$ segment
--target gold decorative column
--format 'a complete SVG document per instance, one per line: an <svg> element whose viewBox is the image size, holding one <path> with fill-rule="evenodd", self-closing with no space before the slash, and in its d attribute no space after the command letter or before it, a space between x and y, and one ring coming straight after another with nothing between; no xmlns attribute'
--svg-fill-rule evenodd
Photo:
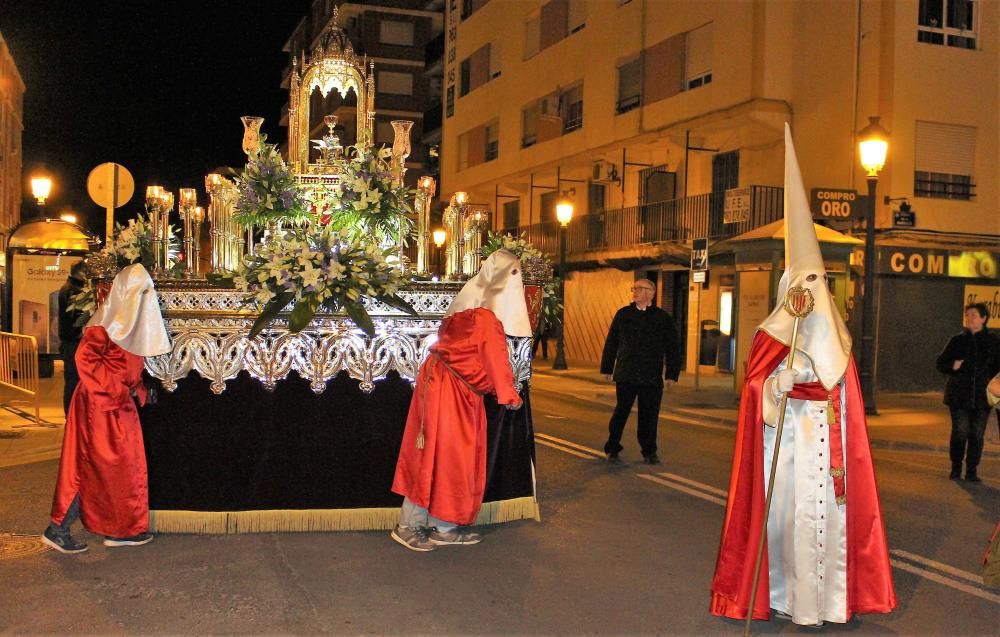
<svg viewBox="0 0 1000 637"><path fill-rule="evenodd" d="M418 181L418 185L414 208L416 216L417 238L417 272L424 274L429 274L429 254L431 233L430 226L430 215L431 201L435 195L436 183L432 176L422 176Z"/></svg>
<svg viewBox="0 0 1000 637"><path fill-rule="evenodd" d="M446 226L448 235L451 239L451 244L448 248L448 266L446 270L446 278L453 280L463 280L467 277L464 268L464 257L465 239L464 222L468 207L468 194L460 191L452 195L449 206L445 212L444 222Z"/></svg>

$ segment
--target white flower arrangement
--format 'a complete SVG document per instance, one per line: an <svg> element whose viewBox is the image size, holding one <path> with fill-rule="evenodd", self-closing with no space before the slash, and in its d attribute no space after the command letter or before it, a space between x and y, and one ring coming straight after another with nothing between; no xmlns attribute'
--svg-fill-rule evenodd
<svg viewBox="0 0 1000 637"><path fill-rule="evenodd" d="M344 310L357 326L368 335L374 335L374 325L364 306L364 298L373 298L416 317L416 311L397 294L408 279L386 259L390 251L384 251L371 242L343 241L338 233L330 228L313 225L308 228L297 228L285 231L282 241L262 245L256 253L245 258L242 267L233 279L234 286L245 293L245 303L262 305L261 313L251 328L250 337L256 336L274 320L281 311L293 303L293 308L289 317L289 331L296 334L306 326L321 307L329 311Z"/></svg>

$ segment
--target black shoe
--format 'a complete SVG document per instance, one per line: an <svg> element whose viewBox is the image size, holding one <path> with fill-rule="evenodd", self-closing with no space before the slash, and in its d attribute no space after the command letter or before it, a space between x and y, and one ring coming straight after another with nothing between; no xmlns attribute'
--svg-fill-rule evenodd
<svg viewBox="0 0 1000 637"><path fill-rule="evenodd" d="M138 546L146 544L154 540L154 536L148 532L125 538L120 538L106 537L103 542L104 546L109 547Z"/></svg>
<svg viewBox="0 0 1000 637"><path fill-rule="evenodd" d="M949 478L952 480L960 480L961 478L961 471L956 469L953 469L950 474Z"/></svg>
<svg viewBox="0 0 1000 637"><path fill-rule="evenodd" d="M660 465L661 461L657 454L652 454L644 457L644 463L650 465Z"/></svg>
<svg viewBox="0 0 1000 637"><path fill-rule="evenodd" d="M43 543L57 551L66 554L73 554L85 552L88 548L86 544L75 540L69 532L64 534L56 533L51 527L47 527L42 536Z"/></svg>
<svg viewBox="0 0 1000 637"><path fill-rule="evenodd" d="M967 472L965 478L965 482L976 483L981 483L982 481L975 472Z"/></svg>
<svg viewBox="0 0 1000 637"><path fill-rule="evenodd" d="M611 452L607 454L607 462L611 464L621 464L621 460L618 452Z"/></svg>

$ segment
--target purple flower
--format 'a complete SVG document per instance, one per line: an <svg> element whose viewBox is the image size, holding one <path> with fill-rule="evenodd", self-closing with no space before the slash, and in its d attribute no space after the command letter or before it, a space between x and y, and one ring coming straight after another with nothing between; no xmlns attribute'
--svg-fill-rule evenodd
<svg viewBox="0 0 1000 637"><path fill-rule="evenodd" d="M290 190L285 190L280 193L279 198L282 204L283 208L287 209L291 208L294 202L295 197L295 193Z"/></svg>

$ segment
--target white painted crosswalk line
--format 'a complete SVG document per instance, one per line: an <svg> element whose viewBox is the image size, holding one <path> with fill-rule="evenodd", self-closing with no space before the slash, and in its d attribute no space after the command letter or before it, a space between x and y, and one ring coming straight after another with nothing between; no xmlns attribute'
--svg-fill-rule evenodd
<svg viewBox="0 0 1000 637"><path fill-rule="evenodd" d="M716 497L678 483L664 479L655 475L640 473L638 477L684 493L724 507L727 501Z"/></svg>
<svg viewBox="0 0 1000 637"><path fill-rule="evenodd" d="M728 497L728 492L710 485L677 475L672 473L665 472L663 473L659 473L658 475L671 480L684 483L710 493L718 495L725 499Z"/></svg>
<svg viewBox="0 0 1000 637"><path fill-rule="evenodd" d="M578 450L587 453L592 457L603 458L605 454L601 451L560 438L539 432L535 432L536 440L540 438L545 441Z"/></svg>
<svg viewBox="0 0 1000 637"><path fill-rule="evenodd" d="M536 435L536 442L540 444L569 454L578 457L590 460L593 456L588 455L549 441L541 438Z"/></svg>
<svg viewBox="0 0 1000 637"><path fill-rule="evenodd" d="M982 582L982 576L959 569L955 567L911 553L904 550L894 549L890 550L891 555L924 565L943 572L972 582L978 584Z"/></svg>
<svg viewBox="0 0 1000 637"><path fill-rule="evenodd" d="M949 587L994 603L1000 604L1000 596L965 583L956 581L950 578L928 570L910 564L897 559L890 559L890 563L894 568L908 572Z"/></svg>

